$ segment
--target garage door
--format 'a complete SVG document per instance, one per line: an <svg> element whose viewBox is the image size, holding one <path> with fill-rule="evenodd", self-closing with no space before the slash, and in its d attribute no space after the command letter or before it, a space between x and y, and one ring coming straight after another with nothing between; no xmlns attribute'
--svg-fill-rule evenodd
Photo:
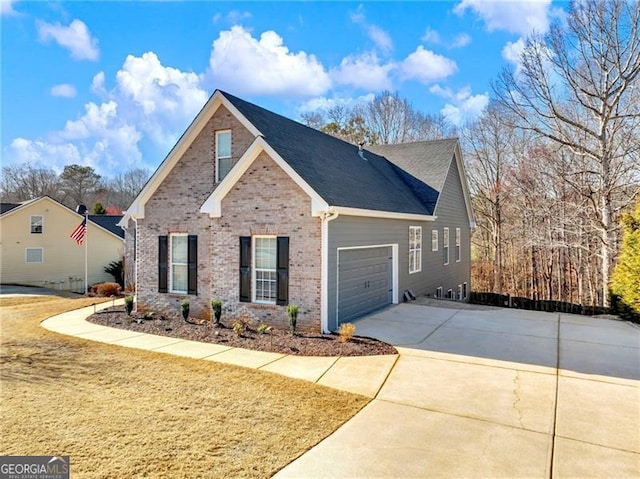
<svg viewBox="0 0 640 479"><path fill-rule="evenodd" d="M392 302L392 254L391 247L344 250L339 251L338 262L338 323L344 323L375 310L386 306Z"/></svg>

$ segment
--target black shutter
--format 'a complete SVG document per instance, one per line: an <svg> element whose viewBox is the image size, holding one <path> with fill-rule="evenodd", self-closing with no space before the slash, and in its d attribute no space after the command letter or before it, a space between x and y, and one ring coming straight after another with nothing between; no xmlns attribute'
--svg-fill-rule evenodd
<svg viewBox="0 0 640 479"><path fill-rule="evenodd" d="M289 237L277 237L277 295L276 304L281 305L286 305L288 302L288 287L289 283L288 279L289 255Z"/></svg>
<svg viewBox="0 0 640 479"><path fill-rule="evenodd" d="M188 235L188 294L197 294L197 235Z"/></svg>
<svg viewBox="0 0 640 479"><path fill-rule="evenodd" d="M158 236L159 241L158 268L158 292L163 293L167 293L168 277L168 238L165 234L164 236Z"/></svg>
<svg viewBox="0 0 640 479"><path fill-rule="evenodd" d="M250 272L251 256L251 237L240 237L240 302L251 302L251 276Z"/></svg>

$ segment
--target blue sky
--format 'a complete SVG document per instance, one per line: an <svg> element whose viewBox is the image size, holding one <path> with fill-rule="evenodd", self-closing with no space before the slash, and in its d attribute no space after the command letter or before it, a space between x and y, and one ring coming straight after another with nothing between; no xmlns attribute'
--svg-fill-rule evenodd
<svg viewBox="0 0 640 479"><path fill-rule="evenodd" d="M566 4L542 0L488 2L481 0L422 2L93 2L41 2L0 0L1 42L1 152L3 165L28 162L60 170L67 164L91 165L100 173L108 176L139 165L155 169L216 87L297 120L302 112L366 100L385 89L396 91L425 113L441 113L454 124L461 124L476 117L490 100L492 82L504 66L515 66L525 36L534 30L545 33L551 21L561 16Z"/></svg>

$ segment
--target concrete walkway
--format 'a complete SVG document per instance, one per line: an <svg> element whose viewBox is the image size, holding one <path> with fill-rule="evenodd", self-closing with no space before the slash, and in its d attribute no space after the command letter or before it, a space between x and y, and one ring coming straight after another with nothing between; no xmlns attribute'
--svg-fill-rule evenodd
<svg viewBox="0 0 640 479"><path fill-rule="evenodd" d="M357 334L381 339L396 345L401 355L351 358L310 358L244 350L110 328L85 322L85 318L94 311L94 306L47 319L42 325L53 331L102 342L266 370L374 398L372 402L329 437L276 474L275 478L464 477L565 477L640 478L640 328L628 323L577 316L502 309L474 310L401 304L357 321Z"/></svg>
<svg viewBox="0 0 640 479"><path fill-rule="evenodd" d="M372 398L376 396L398 358L397 355L358 357L312 357L294 356L277 353L263 352L161 336L108 327L87 322L86 318L95 312L113 305L124 305L121 299L61 314L47 319L41 323L44 328L59 333L104 343L211 361L267 371L366 396Z"/></svg>

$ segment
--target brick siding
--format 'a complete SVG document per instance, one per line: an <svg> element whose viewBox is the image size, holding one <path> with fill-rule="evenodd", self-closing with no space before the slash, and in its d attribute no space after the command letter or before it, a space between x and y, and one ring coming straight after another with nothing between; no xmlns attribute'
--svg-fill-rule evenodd
<svg viewBox="0 0 640 479"><path fill-rule="evenodd" d="M298 327L302 330L320 331L320 286L321 227L320 219L311 216L311 200L264 152L257 158L222 202L222 218L212 218L199 212L200 207L215 187L215 130L232 129L232 163L236 163L255 139L224 107L220 107L156 191L145 206L145 218L137 221L137 306L140 311L148 310L160 312L169 316L178 316L180 301L189 298L191 317L211 318L210 300L214 298L224 301L223 318L247 317L278 327L287 327L286 307L239 302L239 237L254 235L277 235L290 237L289 302L299 305ZM197 295L158 293L158 236L173 233L198 234L198 270Z"/></svg>

